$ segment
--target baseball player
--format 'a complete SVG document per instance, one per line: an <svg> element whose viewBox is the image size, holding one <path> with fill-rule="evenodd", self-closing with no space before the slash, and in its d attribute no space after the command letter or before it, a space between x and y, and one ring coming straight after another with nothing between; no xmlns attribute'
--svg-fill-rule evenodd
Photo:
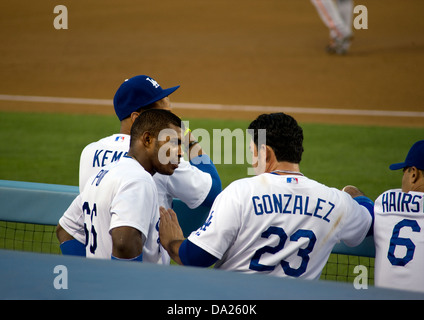
<svg viewBox="0 0 424 320"><path fill-rule="evenodd" d="M253 132L250 148L258 162L254 165L256 176L239 180L232 183L216 198L205 224L186 239L184 239L175 214L171 209L160 208L161 214L159 231L161 244L178 264L205 267L214 264L216 268L247 273L261 273L283 277L287 276L309 279L318 279L335 244L341 240L352 247L360 244L369 231L373 219L370 213L361 203L372 201L363 196L354 200L348 193L326 186L304 176L300 171L299 165L303 151L303 130L292 117L283 113L261 115L248 126ZM258 129L266 129L266 143L258 144Z"/></svg>
<svg viewBox="0 0 424 320"><path fill-rule="evenodd" d="M404 162L390 165L390 170L396 170L403 169L402 188L389 190L380 195L375 203L375 210L374 239L376 248L375 269L375 286L424 292L424 170L424 139L415 143L410 149Z"/></svg>
<svg viewBox="0 0 424 320"><path fill-rule="evenodd" d="M131 144L127 155L123 156L121 160L104 166L98 173L89 178L83 190L75 200L83 210L86 256L92 258L144 261L156 263L162 263L157 226L159 221L158 200L156 186L152 177L156 172L170 176L178 166L179 160L182 154L181 147L181 120L169 111L152 109L143 113L135 120L131 133ZM161 159L159 153L164 145L169 151L169 159ZM162 141L159 137L160 131L167 128L171 129L167 138Z"/></svg>
<svg viewBox="0 0 424 320"><path fill-rule="evenodd" d="M167 89L163 89L153 78L145 75L139 75L124 81L118 89L114 97L114 107L121 124L120 133L101 139L86 146L81 154L79 184L80 192L84 191L85 185L90 176L97 173L104 166L122 159L127 154L129 147L131 126L140 113L149 109L161 109L170 110L171 106L168 96L180 87L178 86ZM189 208L195 208L201 205L211 206L215 198L222 189L219 175L212 161L203 151L190 130L186 130L184 143L186 147L190 162L181 159L179 167L175 171L173 175L163 175L157 172L153 177L157 187L159 204L167 208L171 208L173 198L177 198L184 202ZM62 254L79 255L85 255L85 235L82 218L82 208L75 204L70 206L59 221L57 228L57 235L61 245Z"/></svg>
<svg viewBox="0 0 424 320"><path fill-rule="evenodd" d="M310 0L315 7L320 17L329 30L330 32L330 42L326 49L327 53L342 55L347 53L350 48L352 37L353 0Z"/></svg>

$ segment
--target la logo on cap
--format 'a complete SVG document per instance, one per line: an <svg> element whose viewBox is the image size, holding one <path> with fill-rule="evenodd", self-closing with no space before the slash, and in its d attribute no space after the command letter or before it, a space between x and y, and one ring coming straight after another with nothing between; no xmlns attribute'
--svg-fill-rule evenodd
<svg viewBox="0 0 424 320"><path fill-rule="evenodd" d="M160 87L159 86L158 82L157 82L154 80L148 77L145 79L153 84L152 85L156 88Z"/></svg>

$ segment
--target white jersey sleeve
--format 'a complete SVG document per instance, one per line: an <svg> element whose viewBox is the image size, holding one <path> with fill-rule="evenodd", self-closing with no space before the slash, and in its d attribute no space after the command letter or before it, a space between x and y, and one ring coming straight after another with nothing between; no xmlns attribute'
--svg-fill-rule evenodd
<svg viewBox="0 0 424 320"><path fill-rule="evenodd" d="M84 219L82 208L82 202L81 195L78 195L71 204L60 219L59 222L60 226L70 235L75 239L84 244L85 242Z"/></svg>
<svg viewBox="0 0 424 320"><path fill-rule="evenodd" d="M359 204L348 194L344 192L339 192L335 190L337 195L341 198L340 201L344 205L345 215L340 217L339 218L340 227L338 235L338 239L343 242L348 246L352 247L357 246L361 243L366 236L371 226L372 220L370 212L363 206Z"/></svg>
<svg viewBox="0 0 424 320"><path fill-rule="evenodd" d="M112 200L110 206L111 221L110 222L109 232L113 229L118 227L127 226L132 227L140 231L143 235L143 240L147 237L151 223L153 218L157 218L156 211L158 211L156 190L154 184L138 180L133 180L119 187L114 198Z"/></svg>
<svg viewBox="0 0 424 320"><path fill-rule="evenodd" d="M385 192L379 196L375 203L374 214L375 214L374 231L374 239L376 248L375 269L375 286L424 292L424 193L420 192L413 192L405 193L398 189L393 189Z"/></svg>
<svg viewBox="0 0 424 320"><path fill-rule="evenodd" d="M159 204L167 208L171 208L173 198L179 199L192 209L198 207L206 198L212 186L212 179L209 173L204 172L189 163L188 161L182 159L178 167L172 175L164 175L156 173L153 178L158 187Z"/></svg>
<svg viewBox="0 0 424 320"><path fill-rule="evenodd" d="M241 226L242 205L239 201L241 198L237 190L233 190L232 185L230 185L222 192L217 196L204 225L190 235L188 239L195 244L220 260L228 249L231 244L235 242L236 237Z"/></svg>

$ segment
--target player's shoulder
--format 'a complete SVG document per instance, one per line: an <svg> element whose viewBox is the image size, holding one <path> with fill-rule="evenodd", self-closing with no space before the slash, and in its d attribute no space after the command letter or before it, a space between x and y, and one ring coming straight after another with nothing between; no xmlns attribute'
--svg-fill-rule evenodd
<svg viewBox="0 0 424 320"><path fill-rule="evenodd" d="M251 177L247 177L238 179L231 182L224 190L226 192L246 192L246 190L257 188L258 182L259 184L262 178L259 176L253 176Z"/></svg>
<svg viewBox="0 0 424 320"><path fill-rule="evenodd" d="M123 156L120 161L109 163L102 170L110 172L110 175L115 177L114 179L123 182L121 183L139 181L144 181L150 184L155 185L151 174L146 171L137 161L127 156Z"/></svg>
<svg viewBox="0 0 424 320"><path fill-rule="evenodd" d="M117 147L120 145L127 147L129 144L130 140L130 136L125 134L115 134L108 136L100 139L96 141L90 143L84 147L84 150L88 150L102 148L107 148L112 146Z"/></svg>

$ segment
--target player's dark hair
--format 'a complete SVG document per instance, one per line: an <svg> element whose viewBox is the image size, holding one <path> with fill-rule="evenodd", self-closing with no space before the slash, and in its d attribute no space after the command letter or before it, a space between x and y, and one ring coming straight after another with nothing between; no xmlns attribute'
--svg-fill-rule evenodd
<svg viewBox="0 0 424 320"><path fill-rule="evenodd" d="M262 114L248 126L249 132L252 136L253 140L259 151L260 145L257 144L261 142L259 129L266 129L266 145L272 148L278 161L285 161L293 163L300 163L304 149L303 148L303 130L294 118L284 113L274 113L270 114Z"/></svg>
<svg viewBox="0 0 424 320"><path fill-rule="evenodd" d="M130 146L132 146L132 142L139 138L146 131L150 132L153 136L157 137L160 131L169 127L170 124L174 125L183 129L184 131L184 124L181 119L170 111L162 109L150 109L141 113L136 119L133 124L131 128L131 139Z"/></svg>

